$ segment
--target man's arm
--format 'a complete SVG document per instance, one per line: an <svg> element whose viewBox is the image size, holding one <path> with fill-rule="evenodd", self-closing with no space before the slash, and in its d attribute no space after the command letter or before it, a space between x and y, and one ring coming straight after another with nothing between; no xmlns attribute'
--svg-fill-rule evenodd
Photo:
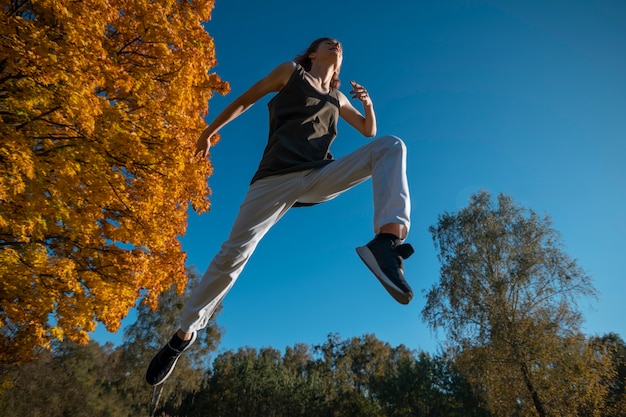
<svg viewBox="0 0 626 417"><path fill-rule="evenodd" d="M221 128L235 119L247 110L256 102L268 93L280 91L288 82L296 67L293 62L285 62L274 69L266 76L257 82L232 102L221 112L217 116L202 133L197 142L195 154L204 158L208 158L208 152L211 145L211 137L215 135Z"/></svg>
<svg viewBox="0 0 626 417"><path fill-rule="evenodd" d="M372 101L364 87L351 80L351 84L353 88L350 92L353 99L358 99L363 103L365 116L363 116L351 103L343 93L339 92L340 102L340 116L358 131L367 137L374 137L377 131L376 118Z"/></svg>

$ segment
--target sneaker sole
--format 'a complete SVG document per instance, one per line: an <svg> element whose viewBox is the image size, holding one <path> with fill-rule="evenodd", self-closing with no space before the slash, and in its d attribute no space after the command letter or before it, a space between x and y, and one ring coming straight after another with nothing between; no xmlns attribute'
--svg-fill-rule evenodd
<svg viewBox="0 0 626 417"><path fill-rule="evenodd" d="M384 274L370 249L366 246L364 246L355 248L357 253L361 259L370 270L393 298L398 302L405 305L409 303L412 297L406 294L400 289Z"/></svg>
<svg viewBox="0 0 626 417"><path fill-rule="evenodd" d="M169 377L172 373L176 365L178 360L179 360L183 353L191 347L195 341L197 337L197 332L193 332L192 337L189 344L182 350L180 355L176 358L171 367L168 373L158 382L154 384L150 384L153 386L157 386L165 382Z"/></svg>

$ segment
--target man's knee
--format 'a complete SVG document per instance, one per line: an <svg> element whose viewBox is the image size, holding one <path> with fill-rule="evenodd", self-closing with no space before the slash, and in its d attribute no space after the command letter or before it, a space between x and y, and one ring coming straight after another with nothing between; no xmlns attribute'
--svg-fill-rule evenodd
<svg viewBox="0 0 626 417"><path fill-rule="evenodd" d="M400 151L405 154L406 150L406 146L402 139L394 135L387 135L379 137L377 140L381 146L387 149L395 149Z"/></svg>

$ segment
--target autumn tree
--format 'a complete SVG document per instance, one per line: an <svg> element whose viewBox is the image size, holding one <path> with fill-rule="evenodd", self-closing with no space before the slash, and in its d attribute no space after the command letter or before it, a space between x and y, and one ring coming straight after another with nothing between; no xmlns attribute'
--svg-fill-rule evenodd
<svg viewBox="0 0 626 417"><path fill-rule="evenodd" d="M603 415L614 417L626 417L626 344L622 338L616 333L610 333L603 336L592 339L592 344L596 349L607 353L613 364L613 375L606 378L604 382L608 390L608 394L605 403ZM592 415L592 413L582 414L581 412L580 416Z"/></svg>
<svg viewBox="0 0 626 417"><path fill-rule="evenodd" d="M192 158L194 143L203 127L208 101L215 92L226 93L229 86L209 70L216 65L213 41L201 24L210 19L214 0L59 1L55 0L0 0L0 362L27 360L35 347L47 347L54 338L85 342L98 321L114 332L139 297L154 307L160 294L174 283L180 292L185 285L184 254L177 238L185 233L189 202L199 212L209 209L207 178L211 172L211 165Z"/></svg>
<svg viewBox="0 0 626 417"><path fill-rule="evenodd" d="M590 277L563 250L559 235L552 227L550 219L518 205L508 196L500 194L495 202L486 191L472 195L469 206L456 213L440 215L436 226L430 228L441 265L440 280L428 293L423 315L434 329L444 329L447 334L450 350L458 367L496 415L543 416L575 415L580 407L598 410L606 390L601 382L609 370L608 359L591 348L580 329L582 319L577 303L582 299L596 295Z"/></svg>

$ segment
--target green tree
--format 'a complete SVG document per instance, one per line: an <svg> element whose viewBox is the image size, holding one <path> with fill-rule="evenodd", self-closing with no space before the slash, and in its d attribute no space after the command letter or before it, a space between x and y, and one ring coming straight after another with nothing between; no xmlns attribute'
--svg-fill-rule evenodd
<svg viewBox="0 0 626 417"><path fill-rule="evenodd" d="M111 417L133 416L132 407L124 401L124 396L111 382L113 375L111 364L113 353L110 346L103 347L95 342L89 342L86 346L67 341L55 343L52 351L43 350L36 360L20 365L13 365L11 380L3 380L11 387L0 396L0 414L4 416L55 417L71 416L76 417L90 417L94 416Z"/></svg>
<svg viewBox="0 0 626 417"><path fill-rule="evenodd" d="M207 178L211 173L211 164L192 157L196 139L203 128L208 101L215 92L227 93L228 85L209 72L215 65L214 43L201 23L210 19L214 0L136 0L32 1L0 0L0 202L0 362L27 361L37 347L48 347L52 339L85 342L98 321L114 332L140 297L155 307L158 295L174 283L181 292L185 284L185 257L178 239L186 231L189 202L199 212L209 209Z"/></svg>
<svg viewBox="0 0 626 417"><path fill-rule="evenodd" d="M372 393L384 408L386 417L422 417L435 416L458 417L488 417L490 414L480 406L479 402L467 383L457 371L453 363L444 356L434 356L421 352L416 355L402 346L394 349L394 359L382 378L377 378L372 387Z"/></svg>
<svg viewBox="0 0 626 417"><path fill-rule="evenodd" d="M159 296L158 308L154 310L143 304L138 307L136 321L125 329L123 345L118 349L119 359L116 368L116 377L112 382L125 396L125 401L133 406L136 414L147 412L153 390L145 381L145 373L150 360L179 327L179 319L186 300L201 277L194 268L188 270L189 283L184 293L180 294L174 286ZM193 393L199 390L210 362L209 354L217 349L222 331L216 320L219 309L204 330L199 333L197 341L179 360L172 374L164 384L160 402L163 408L177 408L188 393Z"/></svg>
<svg viewBox="0 0 626 417"><path fill-rule="evenodd" d="M185 415L192 416L212 415L226 417L232 416L253 417L260 416L274 417L279 416L302 415L304 407L301 398L305 391L300 388L300 378L296 372L291 372L284 362L279 351L270 347L258 350L250 347L243 347L234 352L230 351L221 354L216 357L207 376L203 390L186 405L190 409L184 409Z"/></svg>
<svg viewBox="0 0 626 417"><path fill-rule="evenodd" d="M361 337L354 337L342 341L336 340L332 334L325 344L317 347L329 369L329 373L332 377L328 386L329 391L330 407L334 410L333 416L353 416L376 417L384 415L382 408L371 394L371 384L375 378L383 375L391 359L391 348L389 344L379 341L374 335L365 335Z"/></svg>
<svg viewBox="0 0 626 417"><path fill-rule="evenodd" d="M222 353L215 358L201 390L187 394L180 407L164 409L167 415L184 415L188 417L199 417L209 415L217 417L337 417L342 416L429 417L438 415L452 417L488 417L489 413L481 408L471 390L448 359L444 357L431 357L423 352L417 355L402 345L394 348L370 335L341 340L338 335L331 334L324 343L311 347L301 344L286 348L284 354L273 348L254 349L248 347Z"/></svg>
<svg viewBox="0 0 626 417"><path fill-rule="evenodd" d="M441 265L440 281L428 292L423 316L434 329L443 328L447 333L450 352L463 375L483 398L491 411L496 415L545 416L575 415L577 409L584 405L591 409L598 409L606 390L600 382L609 372L606 358L595 353L579 330L582 319L577 302L583 298L596 296L590 277L563 250L559 235L552 227L550 219L516 205L510 197L501 194L494 202L488 192L480 192L471 197L469 206L454 214L446 213L440 216L437 225L430 228Z"/></svg>

